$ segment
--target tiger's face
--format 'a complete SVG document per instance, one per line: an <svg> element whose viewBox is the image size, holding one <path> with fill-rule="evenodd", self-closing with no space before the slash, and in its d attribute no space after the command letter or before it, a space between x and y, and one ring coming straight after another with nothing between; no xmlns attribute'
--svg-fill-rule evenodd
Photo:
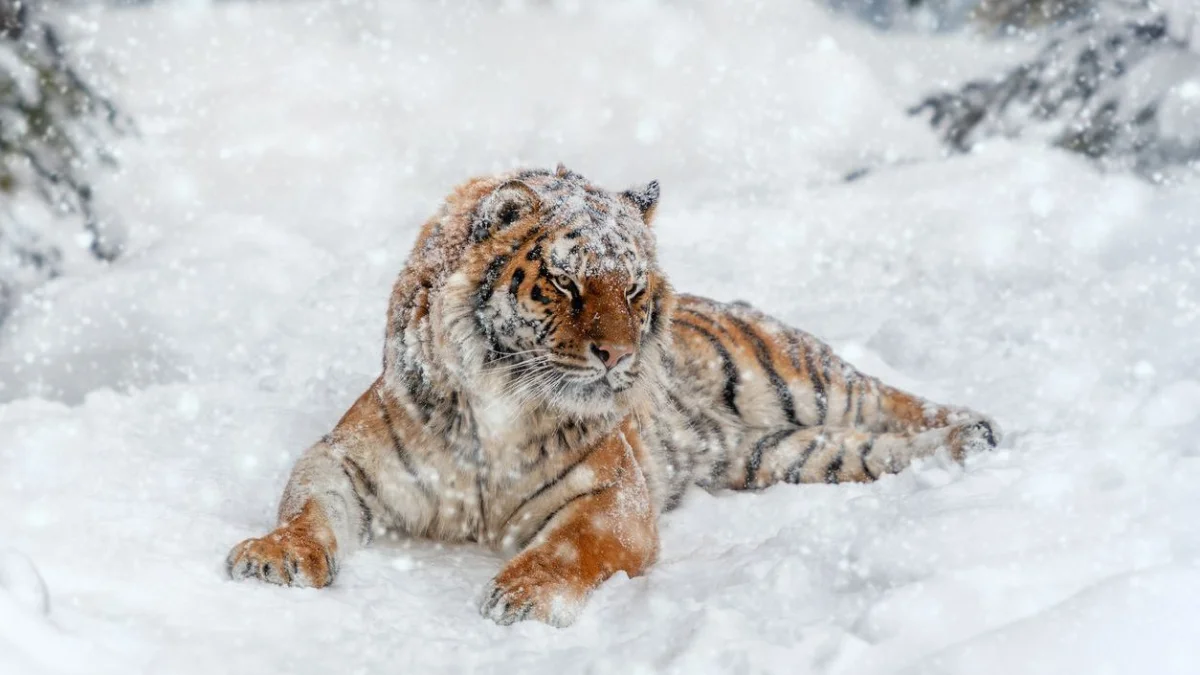
<svg viewBox="0 0 1200 675"><path fill-rule="evenodd" d="M529 178L502 186L482 204L486 227L503 226L504 233L494 233L496 252L485 272L475 316L487 341L484 369L502 376L506 393L523 402L537 401L579 417L617 412L644 382L649 358L658 360L670 290L656 266L653 237L648 225L657 197L657 183L621 194L598 190L575 174L561 170L558 175Z"/></svg>

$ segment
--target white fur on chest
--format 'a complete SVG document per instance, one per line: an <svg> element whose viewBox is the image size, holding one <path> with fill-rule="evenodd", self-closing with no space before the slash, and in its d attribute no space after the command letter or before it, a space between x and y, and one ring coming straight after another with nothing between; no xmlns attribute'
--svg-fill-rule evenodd
<svg viewBox="0 0 1200 675"><path fill-rule="evenodd" d="M480 441L486 443L499 443L516 440L515 436L519 435L520 420L522 413L522 406L511 396L498 395L491 392L484 392L473 401L472 412L475 420Z"/></svg>

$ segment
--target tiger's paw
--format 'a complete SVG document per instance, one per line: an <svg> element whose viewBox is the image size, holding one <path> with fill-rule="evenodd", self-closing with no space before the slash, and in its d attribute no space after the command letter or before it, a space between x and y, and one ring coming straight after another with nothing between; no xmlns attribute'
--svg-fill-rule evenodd
<svg viewBox="0 0 1200 675"><path fill-rule="evenodd" d="M229 577L234 580L253 578L278 585L321 588L331 584L336 574L336 560L332 551L314 539L286 529L280 529L261 538L247 540L234 547L227 556L226 569Z"/></svg>
<svg viewBox="0 0 1200 675"><path fill-rule="evenodd" d="M479 613L501 625L510 625L516 622L532 619L557 627L565 627L574 622L585 603L588 592L567 578L560 565L551 560L542 560L543 556L533 550L513 560L485 587Z"/></svg>
<svg viewBox="0 0 1200 675"><path fill-rule="evenodd" d="M961 461L966 454L992 450L998 446L1003 436L1001 428L992 420L988 418L980 418L973 421L964 423L953 430L951 440L952 453L956 459Z"/></svg>

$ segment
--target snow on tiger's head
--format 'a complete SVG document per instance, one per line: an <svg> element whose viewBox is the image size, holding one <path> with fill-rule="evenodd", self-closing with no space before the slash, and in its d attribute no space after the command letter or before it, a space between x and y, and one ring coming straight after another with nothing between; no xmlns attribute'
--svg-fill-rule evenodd
<svg viewBox="0 0 1200 675"><path fill-rule="evenodd" d="M651 224L659 193L657 182L623 192L606 191L560 165L556 171L525 170L469 181L449 196L441 211L426 226L398 286L428 293L428 315L414 302L406 316L398 316L406 326L403 339L420 339L423 333L411 324L425 322L445 368L470 389L491 382L493 391L525 404L536 403L579 417L618 413L645 390L669 335L667 324L672 298L669 286L658 270Z"/></svg>

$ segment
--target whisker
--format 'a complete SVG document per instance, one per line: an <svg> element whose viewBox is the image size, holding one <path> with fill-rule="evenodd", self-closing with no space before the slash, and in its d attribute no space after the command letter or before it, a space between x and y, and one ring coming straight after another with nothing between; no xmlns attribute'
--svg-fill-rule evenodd
<svg viewBox="0 0 1200 675"><path fill-rule="evenodd" d="M494 366L488 366L488 371L502 373L519 369L523 367L531 367L537 365L548 363L548 357L535 357L517 363Z"/></svg>

